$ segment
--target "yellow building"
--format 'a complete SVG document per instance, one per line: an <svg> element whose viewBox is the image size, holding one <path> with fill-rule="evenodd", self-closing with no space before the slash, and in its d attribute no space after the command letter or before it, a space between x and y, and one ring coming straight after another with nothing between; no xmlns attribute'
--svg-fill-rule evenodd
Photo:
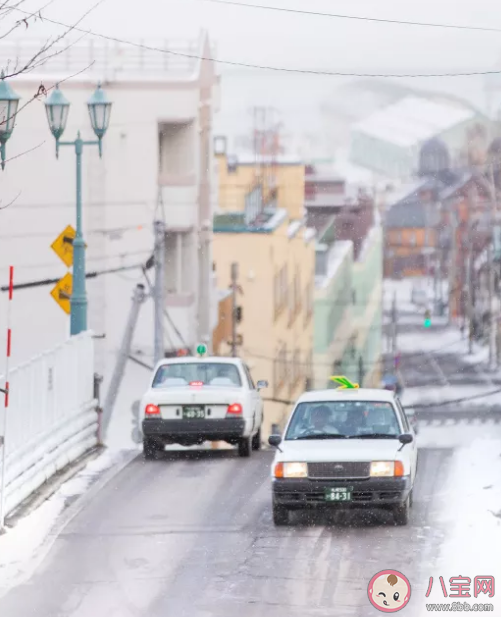
<svg viewBox="0 0 501 617"><path fill-rule="evenodd" d="M251 156L245 157L230 157L226 153L218 154L216 149L216 158L218 166L219 182L218 208L222 212L236 212L245 210L246 198L251 195L256 185L262 187L264 204L273 202L275 207L286 210L292 219L303 219L304 213L305 167L302 162L294 158L282 156L278 156L276 160L265 159L261 168L257 166L255 158Z"/></svg>
<svg viewBox="0 0 501 617"><path fill-rule="evenodd" d="M241 212L216 215L214 222L213 254L218 280L221 286L231 285L231 262L238 263L239 277L238 306L242 307L242 318L237 327L240 340L238 354L246 360L254 380L267 379L270 387L261 394L266 399L295 400L305 389L312 377L315 256L314 234L299 221L293 221L283 208L273 211L262 211L256 221L249 225L245 223L245 213ZM265 422L263 428L263 438L268 437L273 424L278 424L281 429L291 409L289 404L265 401ZM225 351L221 346L221 353L229 354L230 350L228 344Z"/></svg>

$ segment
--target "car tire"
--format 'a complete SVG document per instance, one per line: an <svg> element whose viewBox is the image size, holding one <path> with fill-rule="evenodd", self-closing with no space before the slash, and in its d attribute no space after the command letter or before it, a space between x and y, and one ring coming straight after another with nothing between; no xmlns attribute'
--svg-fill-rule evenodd
<svg viewBox="0 0 501 617"><path fill-rule="evenodd" d="M289 511L286 507L273 504L273 522L275 526L285 526L289 524Z"/></svg>
<svg viewBox="0 0 501 617"><path fill-rule="evenodd" d="M238 443L238 453L240 457L246 458L251 456L252 448L252 439L249 435L249 437L241 438Z"/></svg>
<svg viewBox="0 0 501 617"><path fill-rule="evenodd" d="M395 507L394 512L394 521L397 526L404 526L408 524L409 520L410 496L409 496L404 503L399 505Z"/></svg>
<svg viewBox="0 0 501 617"><path fill-rule="evenodd" d="M257 451L261 449L261 426L258 431L254 436L252 439L252 450Z"/></svg>
<svg viewBox="0 0 501 617"><path fill-rule="evenodd" d="M161 450L160 446L152 439L144 436L143 441L143 455L145 460L155 460L157 452Z"/></svg>

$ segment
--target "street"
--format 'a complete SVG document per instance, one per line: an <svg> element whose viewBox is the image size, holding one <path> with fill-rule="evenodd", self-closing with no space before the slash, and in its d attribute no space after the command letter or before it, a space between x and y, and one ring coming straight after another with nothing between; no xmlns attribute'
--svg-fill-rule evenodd
<svg viewBox="0 0 501 617"><path fill-rule="evenodd" d="M18 587L0 599L0 615L41 615L49 617L140 617L257 616L284 617L288 615L373 615L366 593L367 582L374 573L389 566L404 571L415 583L425 585L428 566L444 533L435 518L440 506L438 478L447 476L451 451L429 449L420 453L420 471L410 526L395 528L386 515L363 517L357 514L335 522L320 516L311 521L298 515L295 525L283 530L274 529L271 519L269 475L271 453L262 451L247 461L238 459L233 451L166 454L161 460L145 463L140 455L91 501L62 532L39 571L28 584Z"/></svg>
<svg viewBox="0 0 501 617"><path fill-rule="evenodd" d="M389 568L401 571L412 581L413 594L424 599L428 579L450 534L450 522L444 514L452 494L461 497L454 466L457 448L471 439L472 431L459 426L459 444L447 444L450 427L429 428L431 439L419 434L419 468L409 526L396 527L388 513L311 514L296 513L289 528L275 528L272 522L269 472L273 453L268 449L256 453L249 459L240 459L233 450L167 451L155 461L144 462L141 452L100 490L93 489L70 506L68 522L29 581L10 590L0 600L0 614L53 617L231 617L330 615L355 616L375 615L367 599L367 583L376 572ZM429 389L445 399L454 397L454 387L466 384L482 389L491 389L481 368L473 371L462 353L448 352L440 337L456 335L440 324L425 332L418 325L406 324L399 337L403 350L399 369L408 394ZM496 438L500 426L489 423L475 428L480 438ZM411 616L420 616L423 603L417 600L406 609ZM421 345L408 352L417 335Z"/></svg>

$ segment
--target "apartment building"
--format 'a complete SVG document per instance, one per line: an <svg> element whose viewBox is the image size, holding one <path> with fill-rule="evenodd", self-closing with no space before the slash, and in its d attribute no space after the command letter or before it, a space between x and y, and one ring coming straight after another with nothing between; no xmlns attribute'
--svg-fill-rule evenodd
<svg viewBox="0 0 501 617"><path fill-rule="evenodd" d="M220 284L230 285L231 266L233 262L238 264L238 303L242 311L242 318L238 326L238 352L247 362L255 380L268 379L270 388L263 396L288 401L298 397L311 382L313 371L313 338L315 249L314 232L307 229L301 221L292 221L284 209L268 210L264 209L252 222L246 222L245 212L217 214L214 219L214 262ZM270 433L273 423L282 426L290 410L289 404L276 402L265 402L265 434Z"/></svg>
<svg viewBox="0 0 501 617"><path fill-rule="evenodd" d="M294 156L280 154L274 157L270 156L257 156L252 153L229 154L226 150L226 138L217 136L214 143L218 173L218 212L225 212L244 211L247 206L261 202L269 206L287 210L291 219L300 219L304 217L304 199L305 167L303 162Z"/></svg>
<svg viewBox="0 0 501 617"><path fill-rule="evenodd" d="M161 53L126 44L105 44L93 39L61 49L33 71L10 80L10 84L21 97L20 110L14 132L7 145L7 164L2 176L2 199L7 203L16 197L15 207L2 211L2 237L1 268L15 263L17 282L65 276L67 269L49 247L68 224L75 226L75 200L76 188L74 148L62 147L56 160L54 139L49 130L44 107L44 96L33 99L41 84L49 91L57 82L71 105L63 140L74 140L79 130L84 140L94 140L86 104L99 81L112 103L110 126L104 138L102 159L95 146L84 146L82 186L84 234L87 246L86 257L88 272L144 265L153 254L153 221L162 217L166 224L165 287L165 352L194 345L203 338L210 346L218 317L218 297L212 265L212 213L217 186L212 147L212 121L218 108L219 82L208 36L203 32L196 41L148 41L149 47L168 48L173 54ZM133 287L140 281L147 285L140 268L88 279L88 326L104 338L96 338L98 372L110 374L126 325ZM25 359L69 335L69 319L50 295L51 287L39 287L19 294L12 326L22 333L15 350ZM134 352L151 361L153 349L153 306L150 300L142 307L134 341ZM4 44L0 47L4 58L18 58L19 65L41 47L38 42L26 41L18 48Z"/></svg>

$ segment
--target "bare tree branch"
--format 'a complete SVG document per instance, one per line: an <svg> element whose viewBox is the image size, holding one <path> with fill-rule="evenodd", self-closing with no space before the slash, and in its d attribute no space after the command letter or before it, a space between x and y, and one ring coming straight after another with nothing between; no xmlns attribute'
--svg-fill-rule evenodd
<svg viewBox="0 0 501 617"><path fill-rule="evenodd" d="M44 144L46 140L44 140L44 141L35 146L20 153L16 155L5 160L5 163L10 162L25 155L30 153L39 148Z"/></svg>
<svg viewBox="0 0 501 617"><path fill-rule="evenodd" d="M71 32L75 30L82 21L92 12L98 8L105 0L99 0L94 5L79 18L76 22L55 38L49 38L35 54L19 68L17 66L13 69L5 71L5 79L14 77L21 74L29 72L45 63L50 59L63 53L78 42L89 33L85 32L79 39L56 51L52 51L56 45L68 36ZM38 13L33 13L26 17L27 23ZM14 29L24 22L20 20L9 33ZM14 5L6 4L11 10L15 10ZM0 35L0 39L5 37L7 35ZM24 0L19 0L19 2L24 2ZM9 10L7 7L3 10Z"/></svg>

